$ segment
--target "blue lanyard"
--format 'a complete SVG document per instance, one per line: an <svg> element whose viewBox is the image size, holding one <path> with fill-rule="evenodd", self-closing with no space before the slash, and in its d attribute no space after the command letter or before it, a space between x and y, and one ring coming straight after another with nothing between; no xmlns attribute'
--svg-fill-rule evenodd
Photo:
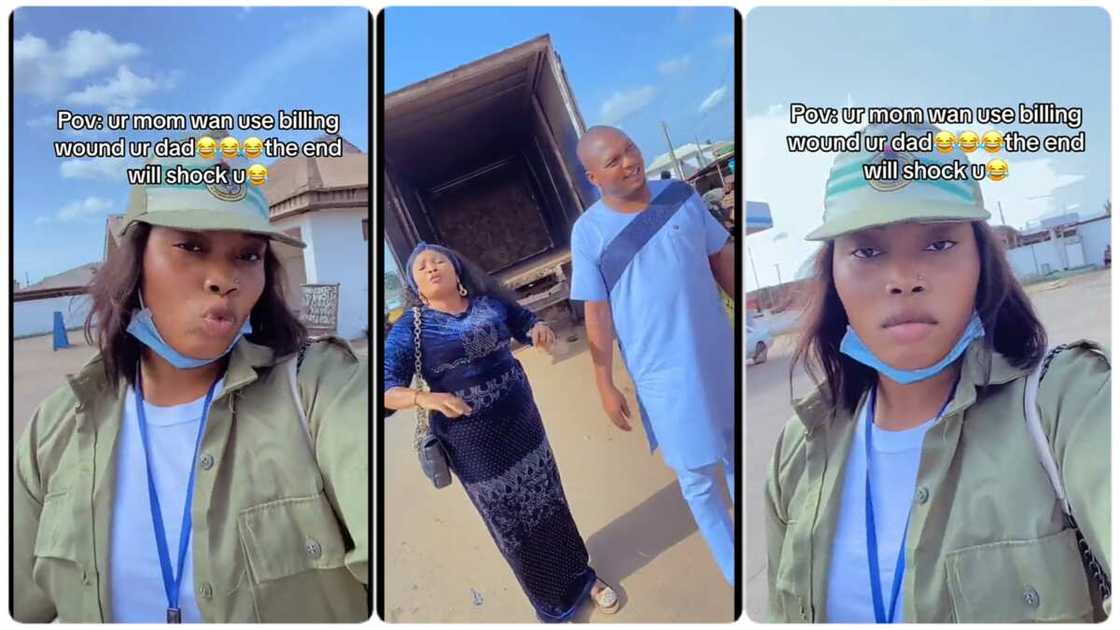
<svg viewBox="0 0 1120 630"><path fill-rule="evenodd" d="M872 599L876 623L893 623L905 568L905 541L910 519L910 510L908 510L896 563L891 592L889 614L885 613L879 573L878 548L871 487L871 438L875 413L877 386L873 386L869 396L865 437L866 474L865 479L865 499L866 541ZM959 376L936 417L939 421L952 399L959 381Z"/></svg>
<svg viewBox="0 0 1120 630"><path fill-rule="evenodd" d="M181 610L179 606L179 594L184 564L192 526L190 511L193 493L194 467L218 378L211 385L206 396L197 436L182 516L182 523L180 532L177 569L173 575L159 500L153 477L145 411L143 402L141 377L138 369L135 391L135 401L146 462L151 515L156 537L157 547L162 573L162 577L168 602L167 623L181 623Z"/></svg>

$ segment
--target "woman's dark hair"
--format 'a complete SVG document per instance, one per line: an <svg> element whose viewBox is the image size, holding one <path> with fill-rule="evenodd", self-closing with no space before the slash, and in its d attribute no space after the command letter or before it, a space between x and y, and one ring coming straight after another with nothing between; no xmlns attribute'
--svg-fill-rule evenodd
<svg viewBox="0 0 1120 630"><path fill-rule="evenodd" d="M137 365L141 355L142 344L127 332L133 310L140 308L139 294L144 253L151 229L150 225L138 221L128 229L106 261L96 272L88 290L93 304L84 325L86 343L98 345L108 381L113 384L123 378L130 384L135 384ZM285 356L298 350L306 340L307 331L288 307L285 299L283 268L269 245L264 254L265 282L262 294L250 312L250 321L253 331L247 338L254 343L270 347L277 356Z"/></svg>
<svg viewBox="0 0 1120 630"><path fill-rule="evenodd" d="M849 322L833 280L833 264L834 241L830 241L817 252L814 265L815 277L810 294L809 304L803 316L803 330L792 360L789 375L792 398L794 372L801 365L815 381L823 373L830 406L841 405L853 414L860 398L876 381L876 371L841 353L839 347ZM973 221L972 225L980 260L980 271L975 300L976 308L987 334L982 338L990 370L990 354L992 349L1002 355L1015 367L1025 368L1036 365L1046 351L1047 341L1045 329L1036 316L1029 300L1012 272L1004 254L991 229L985 222Z"/></svg>
<svg viewBox="0 0 1120 630"><path fill-rule="evenodd" d="M452 260L453 265L457 262L457 266L461 271L458 278L470 295L477 296L481 295L494 297L508 304L517 304L517 296L512 290L504 286L495 278L486 272L478 265L455 250L440 246L458 260ZM410 281L413 272L410 265L404 272L406 276L405 280L406 308L423 305L421 298L412 287L414 280Z"/></svg>

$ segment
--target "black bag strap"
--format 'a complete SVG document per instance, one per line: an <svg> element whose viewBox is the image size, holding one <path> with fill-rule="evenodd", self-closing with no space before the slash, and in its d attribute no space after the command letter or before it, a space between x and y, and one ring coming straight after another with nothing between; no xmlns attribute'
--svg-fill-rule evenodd
<svg viewBox="0 0 1120 630"><path fill-rule="evenodd" d="M657 195L652 199L649 206L641 212L615 236L604 250L600 260L600 271L609 294L611 292L623 273L638 252L664 225L683 205L694 193L691 186L683 182L672 181Z"/></svg>

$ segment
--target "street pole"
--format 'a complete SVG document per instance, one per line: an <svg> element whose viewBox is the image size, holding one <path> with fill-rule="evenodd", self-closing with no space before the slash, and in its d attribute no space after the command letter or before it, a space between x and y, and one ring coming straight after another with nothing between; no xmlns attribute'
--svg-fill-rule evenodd
<svg viewBox="0 0 1120 630"><path fill-rule="evenodd" d="M1006 225L1006 220L1005 222L1004 214L1002 208L1002 203L999 201L997 201L997 206L999 210L1002 225Z"/></svg>
<svg viewBox="0 0 1120 630"><path fill-rule="evenodd" d="M758 309L760 314L763 312L763 308L762 304L761 295L762 288L757 275L757 268L753 260L753 255L748 243L746 248L748 253L748 257L750 261L752 271L756 285L756 291L759 291ZM767 299L769 299L769 292L767 289Z"/></svg>
<svg viewBox="0 0 1120 630"><path fill-rule="evenodd" d="M705 158L703 154L703 148L694 132L694 140L696 145L700 163L702 167L707 166L708 162Z"/></svg>
<svg viewBox="0 0 1120 630"><path fill-rule="evenodd" d="M676 169L681 180L684 181L685 177L681 166L675 155L672 142L670 138L666 122L662 121L662 126L669 148L670 157Z"/></svg>
<svg viewBox="0 0 1120 630"><path fill-rule="evenodd" d="M757 275L757 269L755 264L753 260L753 255L750 247L747 245L747 250L755 282L756 282L756 290L760 289L762 288Z"/></svg>
<svg viewBox="0 0 1120 630"><path fill-rule="evenodd" d="M778 283L779 287L782 283L780 269L780 264L775 264L776 270L777 268Z"/></svg>

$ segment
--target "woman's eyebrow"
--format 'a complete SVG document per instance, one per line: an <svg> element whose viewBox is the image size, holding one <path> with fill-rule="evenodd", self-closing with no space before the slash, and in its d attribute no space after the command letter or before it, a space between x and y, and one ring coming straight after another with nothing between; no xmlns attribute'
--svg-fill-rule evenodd
<svg viewBox="0 0 1120 630"><path fill-rule="evenodd" d="M184 239L189 239L201 241L204 243L209 243L209 237L204 233L206 232L188 230L175 228L174 230L173 239L177 240Z"/></svg>
<svg viewBox="0 0 1120 630"><path fill-rule="evenodd" d="M926 238L949 239L955 237L955 226L946 224L942 224L940 225L932 225L927 228L926 233Z"/></svg>
<svg viewBox="0 0 1120 630"><path fill-rule="evenodd" d="M885 235L884 231L876 229L870 229L847 236L848 244L856 246L862 246L866 244L878 244L884 239Z"/></svg>

